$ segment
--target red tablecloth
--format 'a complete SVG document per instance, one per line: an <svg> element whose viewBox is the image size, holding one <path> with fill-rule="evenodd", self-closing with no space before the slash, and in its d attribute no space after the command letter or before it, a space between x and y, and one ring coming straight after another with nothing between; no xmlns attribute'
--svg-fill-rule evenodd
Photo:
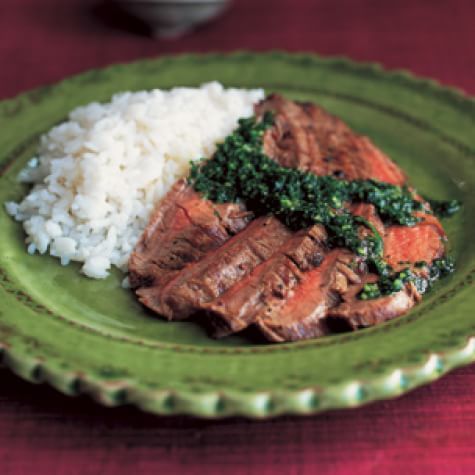
<svg viewBox="0 0 475 475"><path fill-rule="evenodd" d="M241 420L203 421L186 418L157 418L129 408L107 410L85 399L69 399L45 387L35 387L19 380L5 371L0 371L0 474L68 475L154 473L250 473L268 474L290 473L466 474L475 473L475 401L475 370L473 366L455 372L436 383L393 401L381 402L350 411L337 411L309 418L284 418L263 422ZM259 50L278 49L311 51L326 55L346 55L358 60L382 62L388 68L405 68L475 93L475 3L471 0L400 0L392 2L365 0L235 0L234 5L220 20L180 39L171 41L154 40L143 35L135 23L127 23L119 16L109 17L105 6L90 0L1 0L0 5L0 98L9 97L28 88L55 81L88 68L175 52L245 49Z"/></svg>

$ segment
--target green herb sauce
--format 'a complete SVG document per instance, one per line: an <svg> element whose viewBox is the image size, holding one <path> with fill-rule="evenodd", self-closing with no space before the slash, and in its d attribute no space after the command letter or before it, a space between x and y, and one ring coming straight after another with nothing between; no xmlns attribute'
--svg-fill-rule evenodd
<svg viewBox="0 0 475 475"><path fill-rule="evenodd" d="M294 230L317 224L325 225L328 236L328 245L332 247L346 247L366 262L369 270L379 276L378 282L365 285L359 296L363 300L391 294L402 289L405 283L418 279L409 268L397 272L383 260L383 240L375 228L363 218L350 213L345 204L359 202L372 204L385 224L413 226L421 220L414 216L414 212L424 210L423 205L406 186L400 187L373 180L360 180L348 181L329 176L319 176L296 169L282 167L264 154L262 148L264 131L273 124L273 115L267 112L259 123L254 117L239 120L239 127L220 144L211 159L192 163L189 181L196 191L201 192L206 198L219 203L241 201L257 215L273 214ZM361 238L360 226L368 228L372 233Z"/></svg>
<svg viewBox="0 0 475 475"><path fill-rule="evenodd" d="M457 200L442 201L438 200L430 199L426 199L429 203L433 213L437 216L443 218L450 217L460 210L461 203Z"/></svg>

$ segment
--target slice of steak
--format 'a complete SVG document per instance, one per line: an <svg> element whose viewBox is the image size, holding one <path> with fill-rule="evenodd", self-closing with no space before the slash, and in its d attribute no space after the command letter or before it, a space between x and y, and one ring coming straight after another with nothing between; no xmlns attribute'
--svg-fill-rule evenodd
<svg viewBox="0 0 475 475"><path fill-rule="evenodd" d="M434 260L442 257L445 253L445 247L446 235L439 220L434 215L417 213L424 220L412 227L402 226L391 226L386 229L384 237L384 244L385 258L390 265L396 268L404 267L405 263L415 263L419 261L430 263Z"/></svg>
<svg viewBox="0 0 475 475"><path fill-rule="evenodd" d="M399 316L410 310L415 304L421 300L421 297L412 283L406 285L403 290L393 294L370 300L360 300L357 296L365 283L374 282L378 279L375 275L367 274L361 282L362 283L351 286L341 297L343 302L329 310L327 324L331 329L331 324L335 324L338 320L344 322L348 329L355 330L361 328L370 326L381 323Z"/></svg>
<svg viewBox="0 0 475 475"><path fill-rule="evenodd" d="M350 180L371 178L401 186L406 180L404 173L366 137L356 134L341 120L314 104L294 102L275 94L269 96L255 106L256 116L262 116L267 110L274 113L275 125L266 131L264 138L264 152L283 166L305 170L320 175L330 175Z"/></svg>
<svg viewBox="0 0 475 475"><path fill-rule="evenodd" d="M154 299L145 296L157 291L188 263L199 260L209 251L218 247L250 223L251 216L241 204L216 204L204 199L189 186L184 179L178 181L155 209L145 230L135 248L129 260L129 279L131 287L139 290L139 297L143 304L158 312ZM154 289L146 292L144 289Z"/></svg>
<svg viewBox="0 0 475 475"><path fill-rule="evenodd" d="M162 288L159 300L153 295L154 305L158 312L170 319L187 318L204 304L220 296L236 282L248 275L254 268L271 256L278 247L292 235L291 231L273 216L257 218L241 232L216 249L210 251L200 260L187 266ZM137 293L142 299L151 294L148 288Z"/></svg>
<svg viewBox="0 0 475 475"><path fill-rule="evenodd" d="M444 255L446 236L438 219L430 214L419 214L424 220L412 227L404 226L388 226L381 232L382 224L377 216L370 217L371 211L371 205L358 205L357 214L364 215L382 234L384 245L384 258L394 269L399 270L410 267L414 273L427 274L427 269L419 269L414 266L417 262L423 261L429 264ZM344 292L340 295L341 303L328 311L328 318L335 320L343 320L349 328L354 329L370 326L395 318L405 313L421 300L421 296L413 283L409 283L400 291L394 294L371 300L360 300L358 296L364 284L377 281L377 276L372 274L365 274L360 283L354 283Z"/></svg>
<svg viewBox="0 0 475 475"><path fill-rule="evenodd" d="M346 265L354 259L351 253L337 249L330 252L319 266L303 274L299 283L289 294L287 298L279 300L276 299L261 312L255 320L256 325L268 340L276 342L293 341L304 339L319 337L330 333L326 318L328 314L328 310L339 302L339 295L347 289L350 277L356 283L360 282L359 276Z"/></svg>
<svg viewBox="0 0 475 475"><path fill-rule="evenodd" d="M275 306L281 305L303 278L304 273L320 265L327 251L325 246L326 234L322 226L314 226L296 233L276 250L269 259L258 266L246 277L238 282L218 298L200 307L206 311L215 330L216 336L221 337L242 330L256 321L259 316Z"/></svg>

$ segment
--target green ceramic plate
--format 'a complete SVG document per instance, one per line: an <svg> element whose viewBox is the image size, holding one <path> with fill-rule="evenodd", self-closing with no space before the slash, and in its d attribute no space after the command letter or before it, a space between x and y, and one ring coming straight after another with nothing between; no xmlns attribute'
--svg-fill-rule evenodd
<svg viewBox="0 0 475 475"><path fill-rule="evenodd" d="M440 283L409 315L371 329L304 342L274 345L258 344L239 336L217 341L210 339L201 328L192 322L166 323L147 314L134 300L130 293L120 288L119 272L104 281L91 281L78 274L78 266L62 267L54 258L26 255L21 226L0 210L0 357L4 364L23 377L35 382L46 382L68 394L88 393L108 406L129 403L158 414L189 414L208 417L239 415L265 417L286 413L309 414L330 408L355 406L377 399L393 397L435 379L451 369L475 360L475 220L475 101L431 81L417 79L406 73L387 73L376 66L356 64L344 59L324 59L308 55L238 53L232 55L182 56L122 65L90 72L0 103L0 202L19 199L27 190L16 182L17 173L34 153L39 135L65 118L71 108L92 101L105 101L118 91L193 85L216 79L228 86L259 87L295 98L318 102L368 136L406 170L419 191L441 199L458 198L464 202L463 211L445 224L458 266L456 274Z"/></svg>

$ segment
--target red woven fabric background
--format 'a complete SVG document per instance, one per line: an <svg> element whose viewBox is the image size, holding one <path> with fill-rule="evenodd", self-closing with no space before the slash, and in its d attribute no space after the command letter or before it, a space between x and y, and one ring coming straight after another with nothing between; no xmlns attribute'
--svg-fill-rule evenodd
<svg viewBox="0 0 475 475"><path fill-rule="evenodd" d="M314 474L475 474L475 400L475 370L473 366L455 372L439 381L396 400L376 403L366 407L349 411L336 411L309 418L281 418L260 423L243 420L203 421L186 418L157 418L130 408L107 410L83 398L69 399L48 388L32 386L21 381L4 370L0 370L0 474L68 475L158 473ZM475 3L471 0L400 0L391 2L368 0L236 0L233 7L218 21L178 40L158 41L144 36L135 22L126 22L119 16L109 17L105 6L91 0L1 0L0 5L0 99L12 96L26 89L55 81L89 68L163 54L190 51L228 51L236 49L310 51L326 55L345 55L357 60L380 62L389 68L405 68L475 94Z"/></svg>

